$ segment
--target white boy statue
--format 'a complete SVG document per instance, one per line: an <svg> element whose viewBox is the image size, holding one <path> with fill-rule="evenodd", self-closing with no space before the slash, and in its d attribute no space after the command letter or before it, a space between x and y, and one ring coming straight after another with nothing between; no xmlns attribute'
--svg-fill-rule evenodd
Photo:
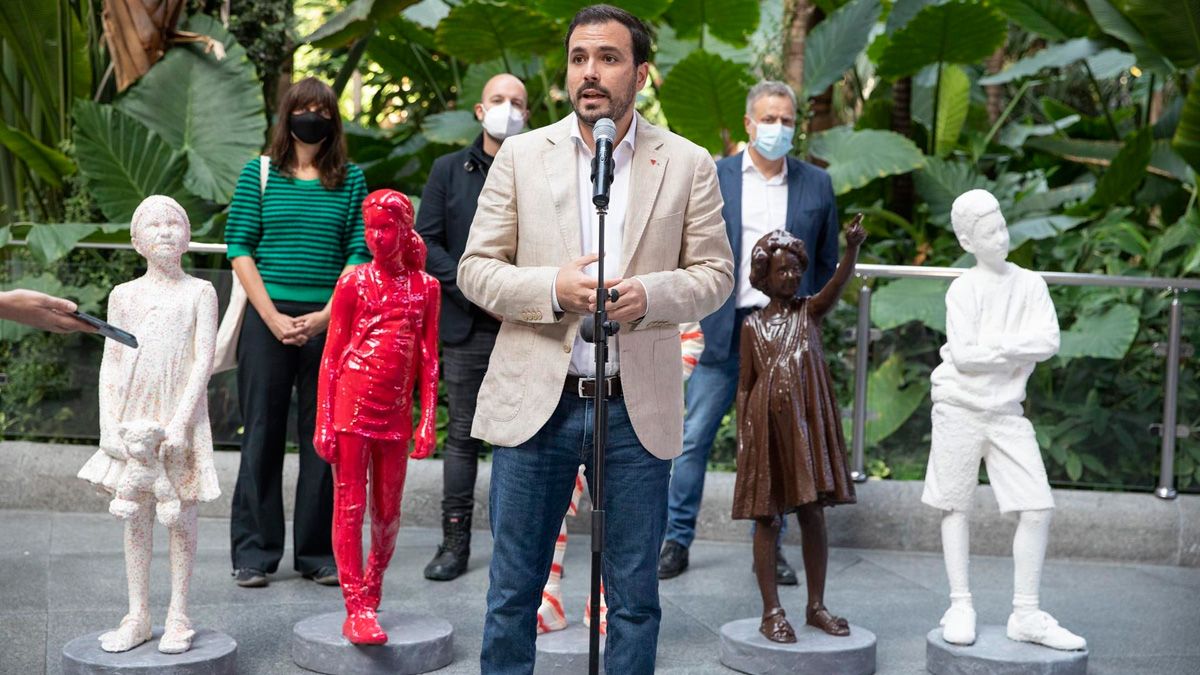
<svg viewBox="0 0 1200 675"><path fill-rule="evenodd" d="M1055 310L1044 281L1036 274L1006 261L1010 237L996 197L984 190L970 190L954 201L950 219L961 247L975 256L976 264L951 284L946 295L946 343L940 350L942 362L931 374L932 442L922 501L943 510L942 533L944 556L949 579L951 605L941 620L944 641L967 646L976 640L976 618L968 583L969 547L969 515L981 460L986 461L988 475L1002 513L1020 512L1013 544L1014 570L1013 612L1007 623L1007 637L1062 650L1084 649L1087 641L1062 627L1039 607L1039 587L1054 503L1033 426L1022 414L1026 383L1037 363L1049 359L1059 350L1059 330Z"/></svg>

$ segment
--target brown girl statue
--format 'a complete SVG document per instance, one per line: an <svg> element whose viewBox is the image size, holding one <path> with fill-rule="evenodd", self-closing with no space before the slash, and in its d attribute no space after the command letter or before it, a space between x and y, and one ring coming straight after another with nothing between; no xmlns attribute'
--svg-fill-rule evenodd
<svg viewBox="0 0 1200 675"><path fill-rule="evenodd" d="M814 297L795 297L808 261L803 241L780 229L762 236L752 250L750 284L770 297L769 305L745 319L740 334L740 372L736 402L738 433L737 472L733 505L733 519L755 519L754 566L763 601L763 616L760 631L769 641L795 643L796 635L781 606L776 585L776 543L782 516L795 511L802 531L803 556L808 592L806 623L834 636L849 635L849 622L828 612L823 602L828 552L823 507L856 502L846 458L845 445L833 382L823 354L820 323L837 302L853 272L860 245L866 238L859 214L846 229L846 251L834 276Z"/></svg>

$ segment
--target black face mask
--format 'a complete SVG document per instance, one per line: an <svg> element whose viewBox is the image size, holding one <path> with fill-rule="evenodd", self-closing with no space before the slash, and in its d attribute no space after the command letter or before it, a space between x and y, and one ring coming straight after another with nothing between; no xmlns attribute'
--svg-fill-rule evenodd
<svg viewBox="0 0 1200 675"><path fill-rule="evenodd" d="M309 144L319 144L333 132L334 125L333 120L325 118L315 112L309 111L298 115L290 115L290 131L300 140Z"/></svg>

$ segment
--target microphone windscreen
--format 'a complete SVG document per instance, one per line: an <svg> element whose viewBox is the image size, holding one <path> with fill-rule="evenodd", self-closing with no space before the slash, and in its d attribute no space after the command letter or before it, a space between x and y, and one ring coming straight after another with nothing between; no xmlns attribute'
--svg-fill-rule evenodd
<svg viewBox="0 0 1200 675"><path fill-rule="evenodd" d="M602 139L606 139L611 143L615 143L616 129L614 122L608 118L602 118L595 123L593 127L593 138L598 141Z"/></svg>

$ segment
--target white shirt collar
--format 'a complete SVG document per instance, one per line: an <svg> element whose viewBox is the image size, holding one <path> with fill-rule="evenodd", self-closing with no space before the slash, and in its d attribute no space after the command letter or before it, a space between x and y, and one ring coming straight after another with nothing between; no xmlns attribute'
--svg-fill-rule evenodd
<svg viewBox="0 0 1200 675"><path fill-rule="evenodd" d="M774 181L786 182L788 174L788 163L785 156L781 172L775 176L769 179L762 175L758 168L753 162L748 146L743 152L742 167L742 173L753 171L759 175L765 181L770 181L774 184Z"/></svg>
<svg viewBox="0 0 1200 675"><path fill-rule="evenodd" d="M639 115L635 112L632 118L630 126L624 137L618 146L625 145L631 153L635 150L636 144L636 134ZM579 147L585 150L589 155L593 154L584 141L580 129L580 121L576 113L572 113L573 122L570 127L571 131L570 136L578 141Z"/></svg>

